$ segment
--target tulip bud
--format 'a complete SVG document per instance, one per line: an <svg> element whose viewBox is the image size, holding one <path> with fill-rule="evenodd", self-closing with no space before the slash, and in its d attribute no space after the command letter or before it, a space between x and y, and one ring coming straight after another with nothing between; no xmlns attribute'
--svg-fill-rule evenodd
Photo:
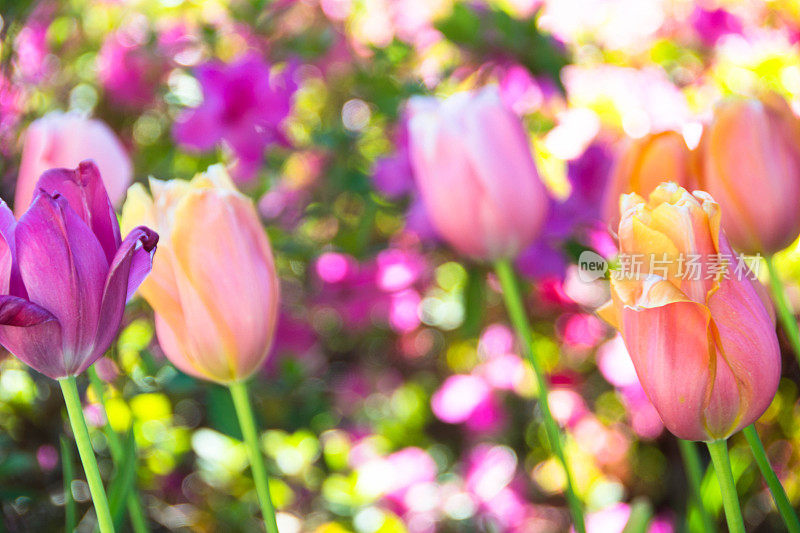
<svg viewBox="0 0 800 533"><path fill-rule="evenodd" d="M161 348L172 363L183 371L196 377L222 383L245 379L262 365L273 340L278 310L279 286L270 245L252 202L237 191L222 167L213 165L205 174L198 175L191 182L150 180L151 197L139 183L129 190L122 217L123 228L144 222L158 227L163 239L159 254L154 263L152 275L142 284L140 292L155 311L156 330Z"/></svg>
<svg viewBox="0 0 800 533"><path fill-rule="evenodd" d="M748 269L743 269L720 228L721 210L709 194L700 191L692 194L672 182L658 186L646 202L636 194L622 196L619 234L621 259L638 257L639 275L634 270L616 273L611 282L612 300L598 311L601 317L620 330L642 386L668 429L678 437L691 440L715 440L727 437L758 419L770 404L777 390L781 363L773 316L767 310Z"/></svg>
<svg viewBox="0 0 800 533"><path fill-rule="evenodd" d="M723 226L733 246L742 252L772 254L788 246L800 233L800 210L796 204L800 194L800 122L783 99L772 93L761 100L730 100L718 106L711 124L706 128L696 151L695 164L700 189L707 191L718 201L723 211Z"/></svg>
<svg viewBox="0 0 800 533"><path fill-rule="evenodd" d="M20 169L16 187L14 210L18 218L31 204L39 177L49 168L72 168L84 160L91 159L98 166L106 190L113 205L119 205L132 179L132 164L122 144L106 124L96 119L86 119L76 115L57 113L52 113L32 122L25 133Z"/></svg>
<svg viewBox="0 0 800 533"><path fill-rule="evenodd" d="M38 193L30 207L16 224L6 204L0 205L0 290L0 344L28 365L54 379L80 374L104 354L115 338L120 326L126 302L150 270L158 235L146 227L135 227L122 241L116 216L103 186L99 172L92 162L85 161L76 170L54 169L44 173L38 183Z"/></svg>
<svg viewBox="0 0 800 533"><path fill-rule="evenodd" d="M413 97L409 103L409 137L412 165L417 183L430 218L438 233L457 250L465 255L487 260L514 257L537 237L546 215L548 198L532 157L527 137L517 116L503 105L496 89L488 87L477 92L463 92L443 100L427 97Z"/></svg>
<svg viewBox="0 0 800 533"><path fill-rule="evenodd" d="M646 197L662 182L674 182L683 187L693 187L690 172L690 152L682 135L674 131L665 131L628 141L617 155L605 195L603 211L604 220L616 225L619 221L619 203L621 195L633 192Z"/></svg>

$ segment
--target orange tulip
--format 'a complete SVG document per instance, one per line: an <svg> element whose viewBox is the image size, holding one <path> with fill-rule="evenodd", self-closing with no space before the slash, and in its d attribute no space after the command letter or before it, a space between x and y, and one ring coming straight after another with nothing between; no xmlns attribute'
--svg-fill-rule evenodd
<svg viewBox="0 0 800 533"><path fill-rule="evenodd" d="M695 154L695 166L700 188L712 194L723 209L723 226L734 247L742 252L772 254L786 247L800 235L800 210L797 205L800 194L800 122L782 97L772 94L760 100L730 100L718 105L712 122L705 130Z"/></svg>
<svg viewBox="0 0 800 533"><path fill-rule="evenodd" d="M631 267L627 275L617 275L611 280L612 300L598 311L601 317L620 330L645 392L658 411L666 427L678 437L691 440L715 440L724 438L752 423L767 409L777 390L781 364L773 317L763 301L748 269L737 271L739 263L720 228L721 210L709 194L702 192L690 193L672 182L656 187L647 202L635 193L621 198L619 234L621 259L639 257L640 275ZM690 261L699 266L689 269Z"/></svg>
<svg viewBox="0 0 800 533"><path fill-rule="evenodd" d="M279 286L270 245L252 202L237 191L222 167L215 166L190 181L150 181L151 197L139 183L131 187L123 211L123 226L127 228L146 221L162 233L163 252L154 263L151 275L138 289L155 311L156 330L161 347L171 362L188 374L223 384L245 379L260 367L267 355L273 339L278 310Z"/></svg>
<svg viewBox="0 0 800 533"><path fill-rule="evenodd" d="M693 187L690 171L690 152L682 135L674 131L665 131L629 141L618 155L612 170L610 182L605 194L604 209L604 217L606 221L616 224L619 220L618 214L620 195L633 192L646 197L661 183L671 181L688 188Z"/></svg>

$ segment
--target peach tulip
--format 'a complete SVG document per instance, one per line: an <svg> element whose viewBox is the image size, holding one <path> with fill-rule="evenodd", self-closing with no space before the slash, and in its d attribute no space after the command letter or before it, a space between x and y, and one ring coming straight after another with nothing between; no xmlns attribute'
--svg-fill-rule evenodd
<svg viewBox="0 0 800 533"><path fill-rule="evenodd" d="M278 310L279 286L270 245L252 202L236 190L224 168L213 166L190 181L172 180L167 182L150 179L151 198L140 183L131 187L122 212L123 227L133 227L145 222L160 231L162 238L151 275L138 289L155 311L156 330L161 348L170 361L183 371L196 377L222 383L245 380L263 364L273 340Z"/></svg>
<svg viewBox="0 0 800 533"><path fill-rule="evenodd" d="M765 305L748 269L738 270L739 263L719 226L723 213L709 194L702 192L689 193L674 183L665 183L656 188L647 202L635 193L622 196L619 232L621 258L639 256L640 274L630 267L628 274L611 277L612 299L598 313L621 332L642 386L668 429L680 438L707 441L726 438L759 418L769 405L777 390L781 365L779 348L772 316ZM690 261L699 268L689 268Z"/></svg>
<svg viewBox="0 0 800 533"><path fill-rule="evenodd" d="M514 257L536 238L546 216L548 201L546 190L539 178L526 134L518 117L503 104L495 87L488 87L479 91L459 93L444 100L428 97L413 97L409 103L409 141L412 165L425 207L437 232L458 251L471 257L488 260Z"/></svg>
<svg viewBox="0 0 800 533"><path fill-rule="evenodd" d="M706 128L696 151L695 164L699 188L708 192L718 201L723 211L723 226L733 246L742 252L772 254L790 245L800 235L800 210L797 205L800 194L800 122L782 97L771 94L760 100L748 99L729 100L716 107L712 123Z"/></svg>
<svg viewBox="0 0 800 533"><path fill-rule="evenodd" d="M634 192L644 197L650 194L660 183L670 181L675 182L684 187L692 187L690 171L690 152L682 135L674 131L665 131L629 141L621 150L616 159L609 184L605 194L604 207L604 219L614 224L618 223L619 195Z"/></svg>
<svg viewBox="0 0 800 533"><path fill-rule="evenodd" d="M116 206L120 204L132 179L132 165L129 157L120 141L106 124L96 119L86 119L74 114L52 113L33 121L25 131L20 169L15 193L14 212L19 218L29 206L34 196L36 183L44 172L51 168L73 168L85 160L92 160L97 165L112 204Z"/></svg>

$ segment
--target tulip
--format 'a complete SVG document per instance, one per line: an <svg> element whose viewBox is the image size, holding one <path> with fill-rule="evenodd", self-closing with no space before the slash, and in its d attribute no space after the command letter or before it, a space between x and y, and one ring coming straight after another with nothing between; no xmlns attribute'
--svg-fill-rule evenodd
<svg viewBox="0 0 800 533"><path fill-rule="evenodd" d="M660 183L671 181L687 188L693 186L690 170L690 152L682 135L674 131L665 131L629 141L618 154L612 170L609 185L606 190L604 204L604 220L615 224L619 222L618 212L620 195L633 192L645 197L651 193Z"/></svg>
<svg viewBox="0 0 800 533"><path fill-rule="evenodd" d="M157 336L162 349L169 360L186 374L227 385L230 390L250 461L265 527L268 533L278 533L277 522L269 490L268 476L260 446L257 428L245 382L263 363L269 352L274 336L278 313L279 285L270 245L252 202L236 189L222 166L213 166L190 182L175 180L167 182L150 179L151 198L140 184L135 184L129 191L122 218L125 228L138 223L154 224L163 236L161 251L153 266L153 273L141 286L141 293L154 309Z"/></svg>
<svg viewBox="0 0 800 533"><path fill-rule="evenodd" d="M459 252L477 259L494 260L513 258L537 237L546 215L548 198L532 157L527 136L518 117L503 104L496 88L488 87L479 91L459 93L444 100L427 97L413 97L409 103L409 138L412 166L425 206L437 232Z"/></svg>
<svg viewBox="0 0 800 533"><path fill-rule="evenodd" d="M619 235L621 257L633 257L640 253L641 276L615 276L611 281L612 300L599 310L600 315L620 331L643 388L669 430L682 439L711 441L725 438L755 421L766 410L777 390L781 364L774 320L750 276L734 270L738 263L720 226L722 214L719 205L705 192L690 193L672 182L657 186L647 202L635 193L622 196ZM699 258L696 273L679 263L681 257L692 261L692 256ZM658 261L670 257L674 262L667 265L648 261L651 256ZM717 269L718 265L727 265L727 271Z"/></svg>
<svg viewBox="0 0 800 533"><path fill-rule="evenodd" d="M773 94L758 100L731 100L724 102L715 109L713 120L704 131L695 154L695 165L700 188L710 193L723 209L723 226L733 246L744 253L758 253L770 255L786 247L800 235L800 211L797 207L797 200L800 196L800 122L782 98Z"/></svg>
<svg viewBox="0 0 800 533"><path fill-rule="evenodd" d="M38 193L31 206L17 223L6 204L0 204L0 290L0 344L31 367L54 379L79 375L105 353L117 335L126 302L150 270L158 235L146 227L135 227L122 241L115 214L103 186L97 166L85 160L75 170L53 169L44 173L38 183Z"/></svg>
<svg viewBox="0 0 800 533"><path fill-rule="evenodd" d="M181 370L196 377L222 383L244 380L260 367L268 353L273 339L278 309L278 283L270 245L251 201L237 191L222 167L213 166L206 173L196 176L191 182L176 180L167 182L151 179L152 198L139 183L131 187L122 214L123 228L142 223L155 226L163 237L151 276L141 285L140 292L154 309L157 335L165 356Z"/></svg>
<svg viewBox="0 0 800 533"><path fill-rule="evenodd" d="M25 134L19 175L16 187L14 210L17 217L21 217L33 199L38 179L49 168L73 168L83 160L92 159L98 167L108 194L113 205L119 205L132 179L132 164L122 144L106 124L96 119L87 119L71 114L52 113L31 123Z"/></svg>

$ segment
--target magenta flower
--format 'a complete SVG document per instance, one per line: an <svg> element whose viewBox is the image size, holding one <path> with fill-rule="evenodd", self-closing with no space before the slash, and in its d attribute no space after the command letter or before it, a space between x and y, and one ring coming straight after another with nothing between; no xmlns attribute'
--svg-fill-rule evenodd
<svg viewBox="0 0 800 533"><path fill-rule="evenodd" d="M191 149L202 151L209 150L222 141L228 144L238 158L234 171L235 177L242 182L253 178L263 160L264 151L269 145L287 143L281 126L291 110L292 97L298 87L293 78L295 68L290 66L278 73L256 55L250 53L230 65L212 61L198 67L196 75L203 89L203 102L199 107L188 110L179 117L174 127L173 134L178 143Z"/></svg>
<svg viewBox="0 0 800 533"><path fill-rule="evenodd" d="M104 354L114 340L120 326L126 302L150 270L158 235L146 227L137 227L122 241L117 220L97 168L91 161L84 161L75 170L53 169L44 173L38 182L38 193L30 207L17 222L4 202L0 205L0 344L31 367L54 379L80 374Z"/></svg>
<svg viewBox="0 0 800 533"><path fill-rule="evenodd" d="M48 60L49 48L47 41L47 32L50 24L43 15L31 19L17 34L14 44L16 51L15 67L23 81L30 83L41 82L47 75L53 71L53 61Z"/></svg>
<svg viewBox="0 0 800 533"><path fill-rule="evenodd" d="M148 50L144 40L145 36L132 31L119 31L106 38L98 54L96 63L99 79L109 96L115 103L134 108L144 107L154 101L157 87L167 70L168 65L164 57L152 50Z"/></svg>
<svg viewBox="0 0 800 533"><path fill-rule="evenodd" d="M743 31L743 24L736 16L722 9L708 10L697 5L690 17L690 22L693 28L704 45L709 46L715 45L717 41L726 35L733 34L741 34Z"/></svg>

